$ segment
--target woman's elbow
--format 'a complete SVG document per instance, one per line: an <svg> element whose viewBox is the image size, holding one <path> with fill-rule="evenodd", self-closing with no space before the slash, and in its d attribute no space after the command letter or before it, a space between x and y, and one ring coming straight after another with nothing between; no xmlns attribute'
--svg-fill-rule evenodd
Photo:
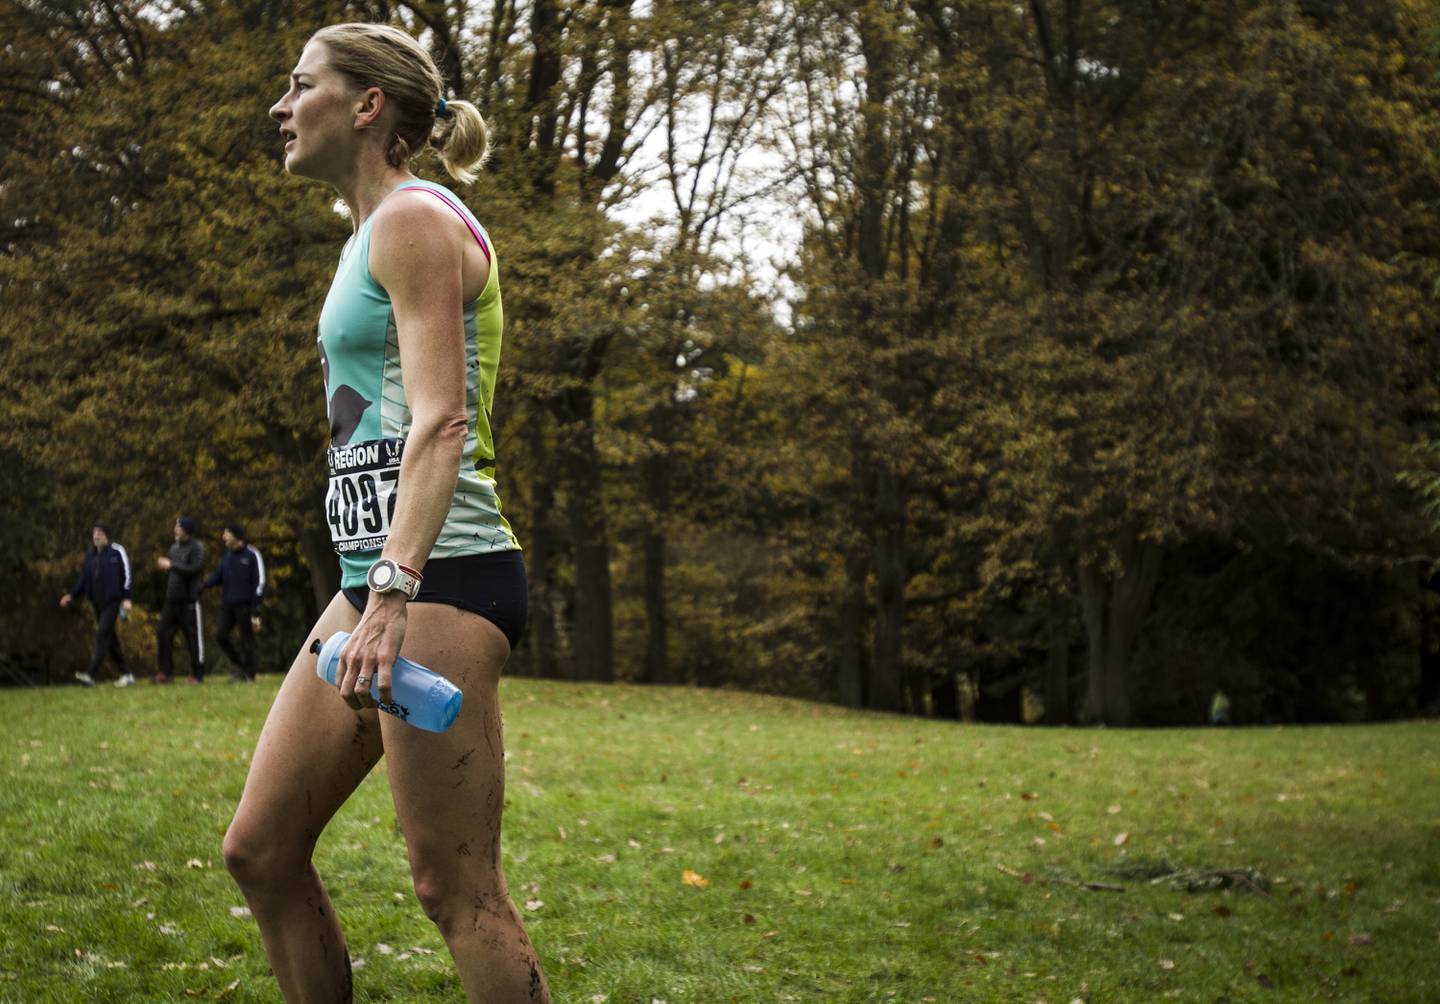
<svg viewBox="0 0 1440 1004"><path fill-rule="evenodd" d="M437 445L458 452L462 450L469 431L469 417L466 411L462 410L438 412L424 417L418 417L412 429L411 437L431 440Z"/></svg>

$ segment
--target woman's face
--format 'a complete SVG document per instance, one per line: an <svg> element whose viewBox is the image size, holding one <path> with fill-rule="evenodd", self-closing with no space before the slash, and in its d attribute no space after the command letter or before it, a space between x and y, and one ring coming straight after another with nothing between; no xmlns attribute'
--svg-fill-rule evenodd
<svg viewBox="0 0 1440 1004"><path fill-rule="evenodd" d="M269 115L279 123L285 151L285 167L289 174L328 181L353 158L359 135L356 129L356 114L363 99L343 76L329 67L325 44L312 40L306 46L290 77L290 88L269 110Z"/></svg>

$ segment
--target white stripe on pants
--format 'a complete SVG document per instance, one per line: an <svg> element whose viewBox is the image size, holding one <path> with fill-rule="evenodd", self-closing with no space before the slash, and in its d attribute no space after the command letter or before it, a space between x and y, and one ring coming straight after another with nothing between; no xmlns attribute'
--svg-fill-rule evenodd
<svg viewBox="0 0 1440 1004"><path fill-rule="evenodd" d="M202 610L202 606L198 598L194 604L196 624L196 640L198 656L198 664L197 669L205 664L205 655Z"/></svg>

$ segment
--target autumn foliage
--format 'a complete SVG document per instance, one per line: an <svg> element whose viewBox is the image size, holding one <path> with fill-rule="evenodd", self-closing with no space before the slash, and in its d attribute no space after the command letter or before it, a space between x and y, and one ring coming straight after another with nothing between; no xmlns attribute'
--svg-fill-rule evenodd
<svg viewBox="0 0 1440 1004"><path fill-rule="evenodd" d="M502 265L508 328L495 414L501 494L528 556L533 620L511 668L547 677L744 686L914 714L1076 722L1201 721L1214 689L1230 692L1240 721L1410 714L1440 701L1434 599L1437 280L1437 44L1429 4L1013 2L500 0L472 5L226 3L36 3L7 7L0 138L1 457L10 476L0 555L10 579L40 584L0 609L0 663L27 679L65 672L86 640L81 622L51 609L94 519L104 516L135 553L157 548L181 508L212 529L238 515L273 557L278 614L266 659L278 669L337 580L320 509L325 438L313 325L347 226L323 190L284 176L268 108L309 32L342 18L393 18L430 44L454 94L476 100L492 123L496 156L463 195L493 233ZM782 261L754 253L754 236L783 216Z"/></svg>

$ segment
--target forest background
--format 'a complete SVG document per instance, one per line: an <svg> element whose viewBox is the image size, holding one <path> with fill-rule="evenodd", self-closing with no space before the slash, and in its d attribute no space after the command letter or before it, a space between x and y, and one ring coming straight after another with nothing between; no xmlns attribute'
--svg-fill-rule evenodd
<svg viewBox="0 0 1440 1004"><path fill-rule="evenodd" d="M330 191L284 175L276 124L265 117L310 32L336 20L392 20L430 46L454 96L474 100L490 121L495 151L482 177L459 190L497 242L508 322L495 413L500 491L530 567L532 622L509 671L550 678L742 687L919 715L1111 725L1202 722L1217 687L1231 695L1237 721L1363 720L1435 712L1440 705L1438 314L1440 310L1440 38L1430 0L1124 0L510 0L356 4L268 0L2 0L0 16L0 461L6 474L0 534L0 667L9 681L63 680L85 661L91 622L55 605L77 574L92 522L106 520L135 561L137 611L124 630L132 660L147 666L162 582L153 565L179 512L197 517L215 562L223 522L241 520L271 567L262 664L283 669L339 579L323 511L325 420L314 324L348 226Z"/></svg>

